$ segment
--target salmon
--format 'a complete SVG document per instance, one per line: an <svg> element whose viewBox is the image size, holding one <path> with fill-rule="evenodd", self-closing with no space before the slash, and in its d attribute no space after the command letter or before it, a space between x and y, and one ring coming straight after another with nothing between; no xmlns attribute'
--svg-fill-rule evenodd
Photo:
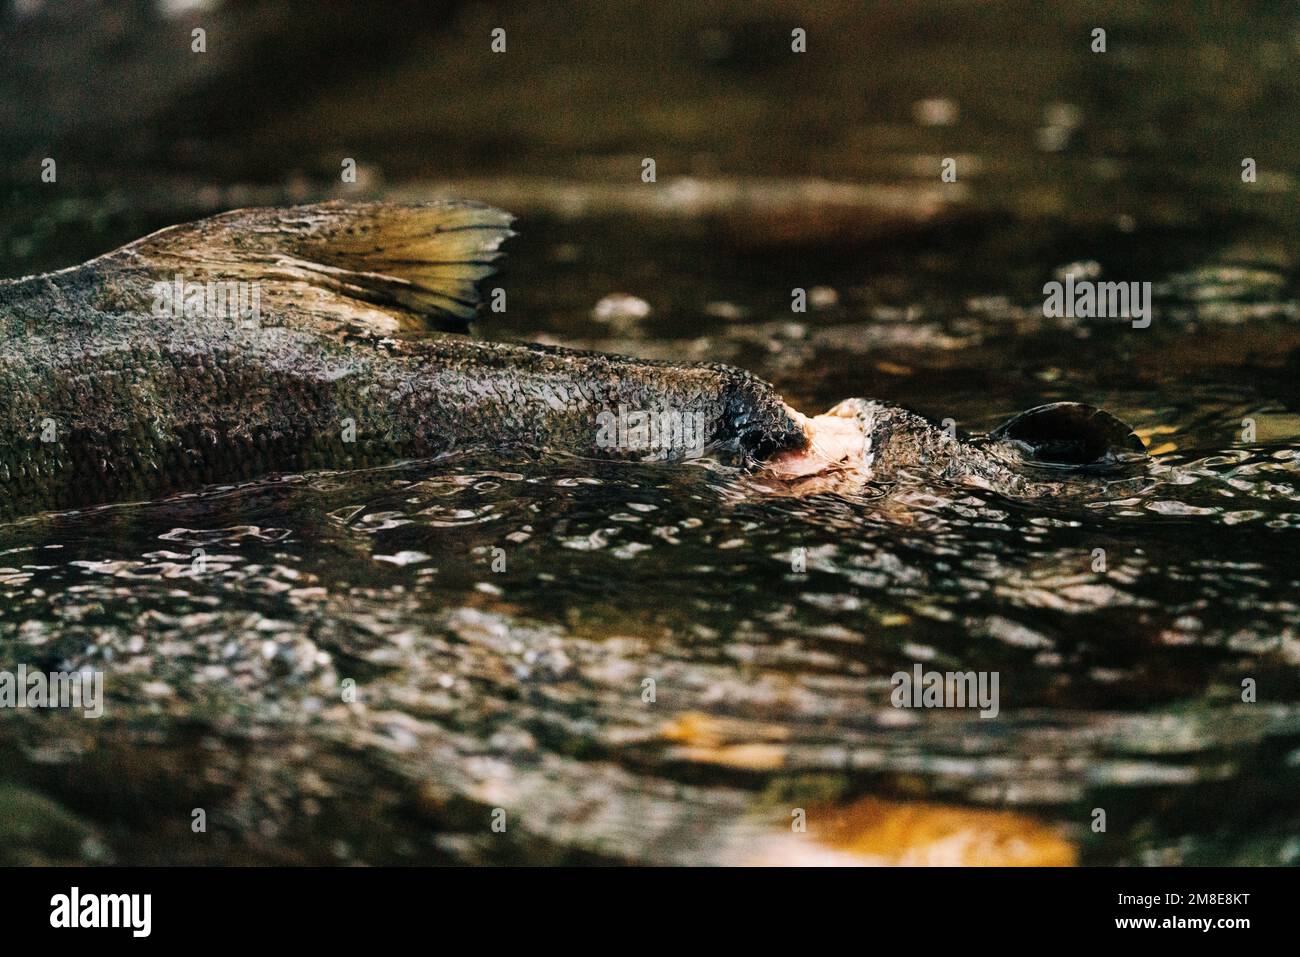
<svg viewBox="0 0 1300 957"><path fill-rule="evenodd" d="M344 203L238 210L160 231L96 259L62 271L0 282L0 490L3 515L141 499L281 473L354 468L472 448L557 450L600 458L675 460L717 454L785 480L835 470L879 478L925 459L944 475L1032 495L1032 485L988 449L962 442L907 412L866 400L849 400L822 416L805 417L785 403L772 386L744 370L717 363L667 363L525 343L488 342L466 335L481 306L481 282L491 275L511 232L512 216L479 202L450 201L420 204ZM1129 429L1116 421L1105 421L1107 439L1134 452Z"/></svg>

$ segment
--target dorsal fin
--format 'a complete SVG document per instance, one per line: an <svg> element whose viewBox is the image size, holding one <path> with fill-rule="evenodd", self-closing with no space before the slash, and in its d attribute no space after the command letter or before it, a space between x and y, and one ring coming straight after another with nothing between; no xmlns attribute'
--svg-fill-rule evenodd
<svg viewBox="0 0 1300 957"><path fill-rule="evenodd" d="M162 280L180 273L187 281L224 280L258 281L262 287L262 310L279 305L276 320L292 322L298 315L319 323L343 322L379 333L441 331L466 332L481 303L477 283L493 272L502 241L515 234L508 228L514 217L484 204L464 200L413 204L331 202L295 207L242 209L158 231L100 258L125 268L142 269Z"/></svg>

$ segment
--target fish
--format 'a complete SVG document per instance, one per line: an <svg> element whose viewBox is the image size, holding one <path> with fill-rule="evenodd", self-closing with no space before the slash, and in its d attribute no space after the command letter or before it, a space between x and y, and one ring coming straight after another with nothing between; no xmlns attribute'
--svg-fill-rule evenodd
<svg viewBox="0 0 1300 957"><path fill-rule="evenodd" d="M524 342L487 341L469 335L483 308L482 284L495 270L515 220L506 212L468 199L418 203L327 202L293 207L240 209L164 229L78 266L0 283L0 516L140 500L275 475L365 467L471 449L559 451L602 459L680 461L710 454L787 483L830 474L882 481L916 470L1026 496L1060 492L1060 475L1041 481L1025 474L1033 466L1100 472L1143 451L1141 441L1119 420L1089 406L1061 403L1022 414L981 441L965 441L911 413L875 400L851 399L810 418L788 405L773 386L747 371L720 363L655 361Z"/></svg>

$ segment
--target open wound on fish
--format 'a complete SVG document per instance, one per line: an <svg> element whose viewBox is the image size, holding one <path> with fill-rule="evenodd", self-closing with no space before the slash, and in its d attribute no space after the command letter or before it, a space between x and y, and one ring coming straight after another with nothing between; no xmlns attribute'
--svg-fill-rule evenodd
<svg viewBox="0 0 1300 957"><path fill-rule="evenodd" d="M834 410L825 414L809 417L787 406L791 419L805 430L808 440L806 448L777 455L767 465L767 471L777 479L794 480L831 471L865 471L871 464L870 437L856 419L835 414Z"/></svg>
<svg viewBox="0 0 1300 957"><path fill-rule="evenodd" d="M460 200L417 204L350 203L334 202L287 208L242 209L158 231L103 257L117 265L144 269L161 282L177 277L184 283L239 281L257 283L262 310L279 324L297 322L326 331L337 329L390 335L467 331L482 302L477 284L494 271L502 242L511 236L511 215L484 204Z"/></svg>

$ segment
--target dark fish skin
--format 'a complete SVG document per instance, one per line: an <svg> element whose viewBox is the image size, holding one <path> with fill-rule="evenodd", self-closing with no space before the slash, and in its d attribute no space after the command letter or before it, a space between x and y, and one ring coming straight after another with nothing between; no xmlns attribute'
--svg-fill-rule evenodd
<svg viewBox="0 0 1300 957"><path fill-rule="evenodd" d="M58 508L136 498L281 472L349 468L479 446L551 449L598 457L646 457L641 453L597 444L599 413L624 408L661 411L688 410L708 425L707 444L758 459L806 441L771 387L745 372L723 366L676 366L535 346L489 343L451 337L373 345L339 343L298 330L270 327L255 332L182 327L157 338L114 335L91 342L75 338L0 360L0 387L9 398L0 413L0 481L7 510ZM659 458L683 457L690 448L664 448ZM42 441L42 427L53 424L54 441Z"/></svg>
<svg viewBox="0 0 1300 957"><path fill-rule="evenodd" d="M771 386L745 372L722 365L676 365L534 345L494 343L438 333L390 337L370 333L361 304L347 299L340 314L334 296L321 305L267 282L260 323L250 328L232 319L152 315L149 289L170 267L155 266L144 257L111 255L74 269L0 285L0 491L6 515L143 498L281 472L350 468L474 447L555 449L593 457L676 458L700 451L693 447L626 448L598 442L600 413L623 410L691 414L703 425L706 446L753 460L802 447L807 439ZM337 320L355 313L363 318L355 324Z"/></svg>

